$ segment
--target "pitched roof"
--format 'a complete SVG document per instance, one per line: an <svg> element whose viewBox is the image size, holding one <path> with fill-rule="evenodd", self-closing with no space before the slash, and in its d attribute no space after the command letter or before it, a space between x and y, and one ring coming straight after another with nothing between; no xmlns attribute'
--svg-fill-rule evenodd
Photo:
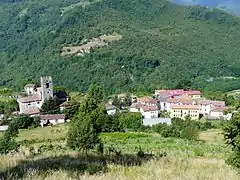
<svg viewBox="0 0 240 180"><path fill-rule="evenodd" d="M137 98L137 102L143 102L148 103L157 104L157 100L153 98L149 97L145 96L147 97L143 97Z"/></svg>
<svg viewBox="0 0 240 180"><path fill-rule="evenodd" d="M40 112L40 110L38 108L34 107L35 108L30 108L27 110L26 110L24 114L33 115L41 113Z"/></svg>
<svg viewBox="0 0 240 180"><path fill-rule="evenodd" d="M197 104L204 105L211 105L211 104L215 106L220 106L224 107L225 105L225 101L220 101L206 100L201 100L197 102L199 103Z"/></svg>
<svg viewBox="0 0 240 180"><path fill-rule="evenodd" d="M176 96L181 96L185 94L190 95L201 95L201 92L198 90L186 90L186 91L183 89L175 89L171 90L156 90L155 92L161 95L168 95L169 97Z"/></svg>
<svg viewBox="0 0 240 180"><path fill-rule="evenodd" d="M24 97L19 98L18 101L22 103L33 102L37 101L41 101L41 97L39 95L35 94L35 95Z"/></svg>
<svg viewBox="0 0 240 180"><path fill-rule="evenodd" d="M157 111L160 109L156 106L143 106L141 107L144 112L153 111Z"/></svg>
<svg viewBox="0 0 240 180"><path fill-rule="evenodd" d="M227 107L217 107L211 110L213 112L223 112L229 108Z"/></svg>
<svg viewBox="0 0 240 180"><path fill-rule="evenodd" d="M189 90L185 91L185 94L190 95L201 95L202 94L201 91L197 90Z"/></svg>
<svg viewBox="0 0 240 180"><path fill-rule="evenodd" d="M40 115L40 120L54 120L61 119L65 119L65 114L47 114L45 115Z"/></svg>
<svg viewBox="0 0 240 180"><path fill-rule="evenodd" d="M190 105L194 103L194 100L193 99L185 98L172 98L168 99L168 102L173 103L179 103L186 104L190 104Z"/></svg>
<svg viewBox="0 0 240 180"><path fill-rule="evenodd" d="M171 107L172 109L176 109L191 110L200 110L200 106L198 105L172 105Z"/></svg>
<svg viewBox="0 0 240 180"><path fill-rule="evenodd" d="M134 108L139 108L145 106L142 104L138 103L134 103L129 107Z"/></svg>
<svg viewBox="0 0 240 180"><path fill-rule="evenodd" d="M154 91L161 95L168 95L169 97L174 96L179 96L184 94L184 89L175 89L173 90L158 90Z"/></svg>

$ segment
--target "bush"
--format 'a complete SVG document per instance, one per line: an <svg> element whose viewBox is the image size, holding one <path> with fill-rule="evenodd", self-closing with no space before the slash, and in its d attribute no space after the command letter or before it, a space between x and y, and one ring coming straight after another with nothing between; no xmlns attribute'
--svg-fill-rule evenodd
<svg viewBox="0 0 240 180"><path fill-rule="evenodd" d="M207 122L203 123L201 122L188 120L184 120L176 118L173 118L172 120L172 124L170 125L164 124L166 123L154 125L152 128L153 131L160 134L164 137L171 137L182 138L192 140L197 139L199 131L204 130L211 128L212 128L212 126L211 122Z"/></svg>

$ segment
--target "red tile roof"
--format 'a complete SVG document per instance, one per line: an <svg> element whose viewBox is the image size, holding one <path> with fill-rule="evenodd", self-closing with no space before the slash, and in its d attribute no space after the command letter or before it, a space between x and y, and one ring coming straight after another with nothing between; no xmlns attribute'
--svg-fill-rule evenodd
<svg viewBox="0 0 240 180"><path fill-rule="evenodd" d="M171 107L172 109L176 109L191 110L200 110L200 106L196 105L172 105Z"/></svg>
<svg viewBox="0 0 240 180"><path fill-rule="evenodd" d="M190 95L201 95L201 92L198 90L189 90L185 91L184 89L176 89L172 90L157 90L155 91L161 95L168 95L169 97L180 96L185 95L183 94Z"/></svg>
<svg viewBox="0 0 240 180"><path fill-rule="evenodd" d="M134 103L129 107L134 108L139 108L145 106L142 104L138 103Z"/></svg>
<svg viewBox="0 0 240 180"><path fill-rule="evenodd" d="M156 106L142 106L144 107L140 107L142 108L144 112L153 111L157 111L160 109Z"/></svg>
<svg viewBox="0 0 240 180"><path fill-rule="evenodd" d="M65 119L65 114L47 114L45 115L40 115L40 120L54 120L61 119Z"/></svg>
<svg viewBox="0 0 240 180"><path fill-rule="evenodd" d="M188 90L190 91L185 91L185 94L190 95L201 95L202 94L201 91L197 90Z"/></svg>
<svg viewBox="0 0 240 180"><path fill-rule="evenodd" d="M174 96L180 96L184 94L184 89L177 89L173 90L156 90L156 92L162 95L168 95L169 97Z"/></svg>
<svg viewBox="0 0 240 180"><path fill-rule="evenodd" d="M31 95L33 96L22 97L18 99L19 102L24 103L30 102L41 101L41 97L38 95Z"/></svg>
<svg viewBox="0 0 240 180"><path fill-rule="evenodd" d="M187 98L171 98L167 100L169 101L167 102L172 103L176 103L189 104L190 105L194 103L195 101L191 99Z"/></svg>
<svg viewBox="0 0 240 180"><path fill-rule="evenodd" d="M146 103L157 104L157 100L153 98L149 97L139 97L141 98L137 98L137 102L142 102Z"/></svg>

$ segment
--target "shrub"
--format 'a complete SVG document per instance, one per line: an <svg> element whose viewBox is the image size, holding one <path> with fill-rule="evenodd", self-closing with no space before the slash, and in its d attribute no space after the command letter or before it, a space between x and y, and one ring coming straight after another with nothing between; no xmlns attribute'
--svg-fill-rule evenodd
<svg viewBox="0 0 240 180"><path fill-rule="evenodd" d="M182 120L177 118L173 118L172 120L172 124L170 125L164 124L166 123L154 125L152 128L153 131L158 133L162 135L160 136L167 137L171 137L182 138L191 140L196 139L198 138L198 134L200 130L206 129L211 127L211 124L207 123L203 123L195 121L187 120Z"/></svg>

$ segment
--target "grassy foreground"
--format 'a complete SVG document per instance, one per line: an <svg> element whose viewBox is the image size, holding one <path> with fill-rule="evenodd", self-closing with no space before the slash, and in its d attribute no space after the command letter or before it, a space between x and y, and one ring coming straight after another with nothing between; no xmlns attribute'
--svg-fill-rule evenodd
<svg viewBox="0 0 240 180"><path fill-rule="evenodd" d="M164 138L157 134L147 133L105 133L101 134L101 138L105 146L106 155L109 146L121 151L123 155L121 160L117 159L110 159L90 153L87 157L83 154L71 151L66 146L66 141L65 137L67 132L67 126L55 126L57 127L38 128L30 130L22 130L16 140L21 143L21 152L12 156L10 155L0 156L0 178L2 174L8 179L54 179L58 180L65 179L117 179L121 180L136 179L175 179L198 179L202 180L209 179L229 179L234 180L240 178L239 174L231 167L227 165L224 161L231 151L224 143L221 131L217 130L211 130L203 132L199 135L199 141L189 141L181 139L171 138ZM144 161L140 161L134 157L138 149L140 145L144 152L152 153L156 155L167 153L167 157L155 158ZM36 150L43 146L46 148L40 153L33 156L28 153L30 148ZM124 162L131 162L129 164Z"/></svg>

